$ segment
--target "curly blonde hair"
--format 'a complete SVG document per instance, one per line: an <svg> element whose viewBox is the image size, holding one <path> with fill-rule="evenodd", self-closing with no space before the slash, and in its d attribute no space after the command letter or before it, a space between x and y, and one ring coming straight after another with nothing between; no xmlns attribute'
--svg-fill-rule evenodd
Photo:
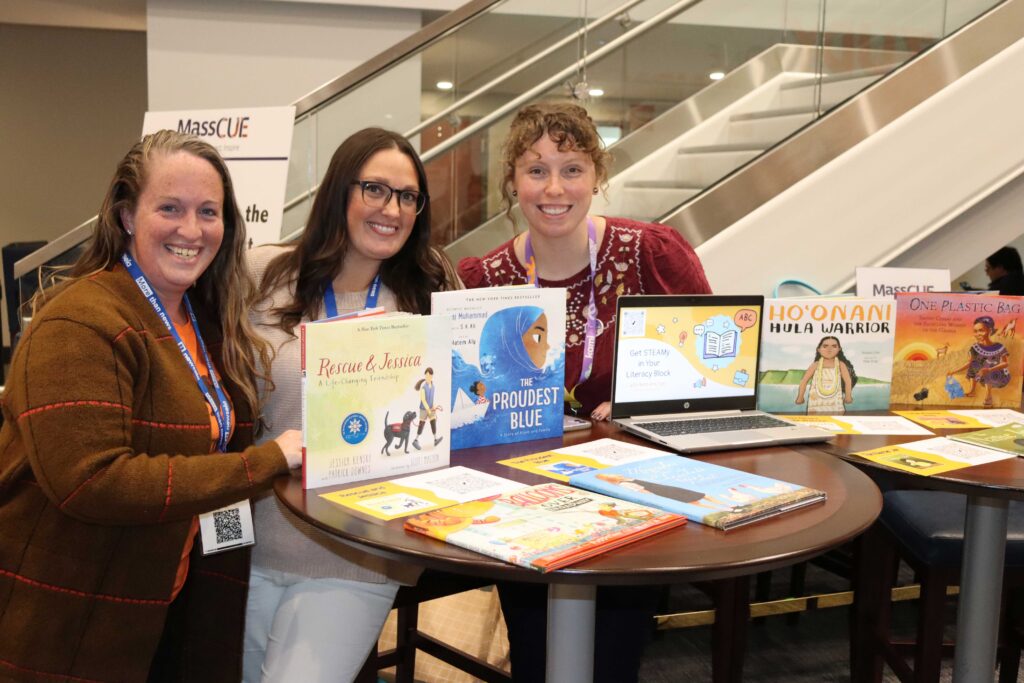
<svg viewBox="0 0 1024 683"><path fill-rule="evenodd" d="M162 130L145 137L133 146L119 163L102 204L92 237L81 256L56 286L38 292L31 302L32 312L36 312L68 285L102 271L112 269L127 249L130 238L121 219L122 210L133 214L146 184L149 164L156 158L184 152L209 162L221 178L224 198L223 211L224 236L220 249L211 263L189 291L190 301L197 310L220 323L222 343L219 371L238 386L254 415L258 415L261 404L256 383L257 372L255 359L258 355L265 367L270 367L269 346L252 329L247 313L246 302L252 295L254 286L245 264L246 240L245 224L236 199L231 178L225 162L214 147L194 136L169 130Z"/></svg>
<svg viewBox="0 0 1024 683"><path fill-rule="evenodd" d="M511 211L515 203L512 193L516 163L543 135L547 135L557 146L559 151L578 151L590 157L594 164L598 186L603 188L607 182L611 156L605 149L592 119L586 110L579 105L566 103L543 103L529 105L519 110L513 120L503 147L503 178L501 189L506 216L514 223Z"/></svg>

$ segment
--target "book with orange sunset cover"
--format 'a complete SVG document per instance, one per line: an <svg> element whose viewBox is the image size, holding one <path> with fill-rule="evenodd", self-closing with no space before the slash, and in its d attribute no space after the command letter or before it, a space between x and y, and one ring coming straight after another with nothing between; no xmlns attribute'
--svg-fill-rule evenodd
<svg viewBox="0 0 1024 683"><path fill-rule="evenodd" d="M926 292L896 294L897 308L891 403L895 406L974 408L1016 408L1020 407L1024 364L1024 346L1016 331L1018 321L1024 314L1024 298L1011 296L980 296L971 294Z"/></svg>
<svg viewBox="0 0 1024 683"><path fill-rule="evenodd" d="M686 517L552 482L519 489L502 494L421 514L406 520L404 528L510 563L544 572L567 566L686 523Z"/></svg>

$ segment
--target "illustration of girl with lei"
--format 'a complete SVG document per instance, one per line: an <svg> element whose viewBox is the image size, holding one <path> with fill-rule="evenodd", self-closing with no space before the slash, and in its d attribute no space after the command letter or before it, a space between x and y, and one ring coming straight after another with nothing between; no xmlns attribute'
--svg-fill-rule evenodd
<svg viewBox="0 0 1024 683"><path fill-rule="evenodd" d="M838 338L833 336L826 336L821 339L817 345L814 359L802 377L797 393L795 404L802 405L807 399L807 413L832 414L845 414L846 409L845 405L853 402L852 390L857 381L857 376L852 364L844 354Z"/></svg>

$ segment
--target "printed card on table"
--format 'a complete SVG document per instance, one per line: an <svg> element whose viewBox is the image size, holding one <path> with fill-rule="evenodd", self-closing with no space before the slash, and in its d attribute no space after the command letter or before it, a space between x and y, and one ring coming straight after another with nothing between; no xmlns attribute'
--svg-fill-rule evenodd
<svg viewBox="0 0 1024 683"><path fill-rule="evenodd" d="M1000 426L1013 423L1024 422L1024 413L1009 409L967 409L963 410L931 410L893 411L897 414L932 429L958 429L981 428Z"/></svg>
<svg viewBox="0 0 1024 683"><path fill-rule="evenodd" d="M606 438L573 446L497 461L500 464L565 482L572 476L593 470L665 456L667 452Z"/></svg>
<svg viewBox="0 0 1024 683"><path fill-rule="evenodd" d="M1015 457L1014 455L955 441L947 438L938 437L930 439L892 446L882 447L854 454L869 460L896 469L923 476L928 476Z"/></svg>
<svg viewBox="0 0 1024 683"><path fill-rule="evenodd" d="M787 415L786 419L791 422L821 428L837 434L878 435L926 435L931 434L928 430L902 417L896 416L856 416L844 415L838 416L816 415Z"/></svg>

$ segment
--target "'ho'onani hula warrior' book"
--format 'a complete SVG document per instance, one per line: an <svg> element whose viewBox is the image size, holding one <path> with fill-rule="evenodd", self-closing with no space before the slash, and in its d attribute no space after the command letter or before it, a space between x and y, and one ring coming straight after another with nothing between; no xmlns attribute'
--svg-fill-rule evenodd
<svg viewBox="0 0 1024 683"><path fill-rule="evenodd" d="M432 294L432 314L451 317L453 334L451 351L452 381L450 388L450 409L453 449L554 437L562 434L565 352L565 290L560 288L507 287L439 292Z"/></svg>
<svg viewBox="0 0 1024 683"><path fill-rule="evenodd" d="M770 299L765 301L758 383L758 408L767 412L842 415L848 410L885 410L889 407L896 309L892 298L861 299L843 298L812 298Z"/></svg>
<svg viewBox="0 0 1024 683"><path fill-rule="evenodd" d="M897 318L891 403L896 406L936 407L1020 408L1024 349L1016 331L1018 320L1024 312L1024 298L1008 296L979 296L968 293L897 293Z"/></svg>
<svg viewBox="0 0 1024 683"><path fill-rule="evenodd" d="M323 321L301 325L303 387L302 396L303 442L303 487L311 488L420 471L448 465L450 447L447 398L450 387L451 336L450 321L447 317L402 315Z"/></svg>
<svg viewBox="0 0 1024 683"><path fill-rule="evenodd" d="M404 528L510 563L544 572L567 566L686 523L685 517L570 487L556 481L523 488L500 495L425 513L405 520Z"/></svg>
<svg viewBox="0 0 1024 683"><path fill-rule="evenodd" d="M825 500L824 492L678 455L666 455L570 476L569 484L680 514L693 521L725 530L757 521Z"/></svg>

